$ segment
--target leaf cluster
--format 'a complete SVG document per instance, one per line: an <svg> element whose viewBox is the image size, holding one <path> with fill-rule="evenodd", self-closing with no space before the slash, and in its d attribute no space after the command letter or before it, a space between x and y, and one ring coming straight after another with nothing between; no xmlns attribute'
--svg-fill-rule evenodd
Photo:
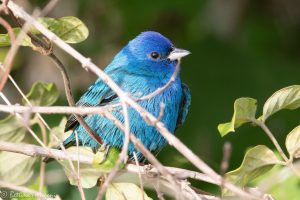
<svg viewBox="0 0 300 200"><path fill-rule="evenodd" d="M289 154L288 160L280 146L279 152L280 158L278 158L276 151L272 150L264 145L259 145L251 148L246 152L242 163L239 168L229 172L226 175L227 180L242 187L249 185L255 179L264 175L275 166L286 166L290 168L295 172L292 176L299 176L299 172L300 168L292 160L299 158L300 146L300 125L287 134L285 145L286 149ZM282 89L274 93L265 103L263 107L263 112L260 117L256 118L257 100L250 98L245 98L245 97L237 99L234 103L234 113L231 121L227 123L219 124L218 129L221 135L224 136L231 132L235 132L237 128L247 123L251 123L258 126L262 127L264 131L268 132L269 136L272 134L267 127L265 123L271 116L280 111L286 109L293 110L300 107L300 85L294 85ZM271 135L272 139L277 143L275 137ZM297 188L298 192L299 188Z"/></svg>

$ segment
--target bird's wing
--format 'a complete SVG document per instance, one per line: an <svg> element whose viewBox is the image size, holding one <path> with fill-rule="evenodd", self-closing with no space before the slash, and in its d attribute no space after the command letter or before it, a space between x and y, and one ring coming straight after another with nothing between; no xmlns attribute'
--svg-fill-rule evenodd
<svg viewBox="0 0 300 200"><path fill-rule="evenodd" d="M117 96L102 80L98 79L94 84L90 86L86 92L82 95L80 99L76 104L76 106L90 107L95 106L105 105L107 104L116 98L117 98ZM65 131L71 130L73 128L78 124L78 122L75 116L76 115L70 115L65 126Z"/></svg>
<svg viewBox="0 0 300 200"><path fill-rule="evenodd" d="M181 126L184 122L188 113L191 103L191 96L190 91L187 85L183 83L181 85L183 93L180 106L179 112L177 120L176 129Z"/></svg>

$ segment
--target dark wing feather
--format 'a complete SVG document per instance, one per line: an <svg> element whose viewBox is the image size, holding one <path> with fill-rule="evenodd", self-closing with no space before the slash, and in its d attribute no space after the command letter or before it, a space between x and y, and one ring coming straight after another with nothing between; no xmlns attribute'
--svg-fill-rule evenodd
<svg viewBox="0 0 300 200"><path fill-rule="evenodd" d="M116 98L117 96L108 86L99 79L94 84L90 86L86 92L82 95L80 99L76 104L76 106L80 107L80 106L84 107L88 107L104 105L107 104ZM78 122L75 116L76 115L70 115L65 126L65 131L68 131L72 129L78 125Z"/></svg>
<svg viewBox="0 0 300 200"><path fill-rule="evenodd" d="M73 115L70 115L67 121L65 126L65 130L64 131L66 132L70 130L75 127L78 123L77 119L76 119L75 115L71 114ZM76 104L77 107L81 107L79 106L86 107L90 107L93 106L87 103L84 103L80 101L79 100ZM84 117L86 116L81 116Z"/></svg>
<svg viewBox="0 0 300 200"><path fill-rule="evenodd" d="M181 102L178 116L177 120L176 129L181 126L184 122L187 116L191 103L191 96L190 91L187 85L183 83L181 85L183 93Z"/></svg>

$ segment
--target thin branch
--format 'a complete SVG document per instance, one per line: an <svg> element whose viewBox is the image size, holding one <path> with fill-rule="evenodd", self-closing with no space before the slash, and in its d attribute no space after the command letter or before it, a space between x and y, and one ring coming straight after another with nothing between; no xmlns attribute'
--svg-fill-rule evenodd
<svg viewBox="0 0 300 200"><path fill-rule="evenodd" d="M156 158L141 142L138 138L136 138L134 134L130 133L130 139L137 149L139 151L144 155L146 159L158 169L159 173L165 177L173 187L172 186L173 193L174 191L176 195L180 193L181 192L179 184L177 182L176 178L169 172L167 168L160 163ZM119 120L110 113L106 113L106 115L105 116L113 122L118 128L124 132L125 130L124 126L123 125Z"/></svg>
<svg viewBox="0 0 300 200"><path fill-rule="evenodd" d="M104 182L101 186L96 198L96 200L101 200L106 190L110 183L113 179L119 170L120 166L123 162L127 160L126 158L128 153L128 149L130 138L130 128L128 112L128 107L126 103L121 99L122 108L124 120L124 135L125 133L124 139L123 146L121 151L119 155L119 158L116 163L114 167L107 177Z"/></svg>
<svg viewBox="0 0 300 200"><path fill-rule="evenodd" d="M82 200L85 200L86 199L85 195L81 181L80 174L80 168L79 153L79 144L77 131L75 131L76 146L77 150L77 170L76 179L78 187L81 197Z"/></svg>
<svg viewBox="0 0 300 200"><path fill-rule="evenodd" d="M45 184L45 175L46 163L42 161L44 160L42 158L41 160L40 171L39 182L40 180L39 187L39 192L43 193L43 189ZM44 125L40 119L39 118L35 118L37 119L37 124L39 125L42 135L42 139L44 144L47 144L47 140L46 129Z"/></svg>
<svg viewBox="0 0 300 200"><path fill-rule="evenodd" d="M142 177L141 173L140 168L139 162L137 156L135 152L133 152L133 154L136 166L137 166L139 171L138 170L139 174L138 172L139 178L140 186L142 193L142 200L143 200L145 199L144 194L144 189Z"/></svg>
<svg viewBox="0 0 300 200"><path fill-rule="evenodd" d="M223 158L221 164L220 174L224 177L225 174L228 169L229 165L229 161L232 151L231 143L229 142L225 142L225 144L223 146ZM223 193L223 189L224 185L223 184L225 183L222 183L220 187L221 193L222 195Z"/></svg>
<svg viewBox="0 0 300 200"><path fill-rule="evenodd" d="M69 106L75 106L75 102L74 101L70 84L70 80L65 67L58 57L53 53L52 43L43 40L37 36L29 32L27 34L31 39L32 41L37 47L33 49L39 52L43 55L47 55L56 65L56 66L60 71L63 78L65 92ZM83 117L79 115L75 115L75 116L77 120L85 129L88 133L95 141L101 145L103 142L101 138L92 130L84 120ZM14 14L10 9L9 11L10 16L16 21L16 23L21 27L23 27L24 22L14 15Z"/></svg>
<svg viewBox="0 0 300 200"><path fill-rule="evenodd" d="M60 0L50 0L47 4L42 10L40 16L46 16L48 13L52 11L58 2Z"/></svg>
<svg viewBox="0 0 300 200"><path fill-rule="evenodd" d="M32 106L10 105L6 105L0 104L0 111L3 112L12 113L10 114L18 113L22 114L23 113L28 113L55 114L72 114L74 113L79 115L96 114L104 115L105 113L113 111L112 107L110 106L96 107L83 107L85 106L79 107L59 106Z"/></svg>
<svg viewBox="0 0 300 200"><path fill-rule="evenodd" d="M14 56L7 56L5 59L4 63L5 69L3 74L1 78L0 85L0 90L1 92L6 83L7 79L8 76L12 67L12 63L13 59ZM16 41L14 33L12 29L12 28L8 22L1 17L0 18L0 23L7 31L11 41L11 43L16 49ZM10 52L12 52L11 49ZM10 55L12 55L11 53Z"/></svg>
<svg viewBox="0 0 300 200"><path fill-rule="evenodd" d="M23 123L25 128L26 128L33 137L42 147L46 147L46 146L39 138L30 127L27 120L20 115L21 114L16 113L16 117ZM0 92L0 96L4 101L6 103L9 105L11 105L10 101L7 98L2 92Z"/></svg>
<svg viewBox="0 0 300 200"><path fill-rule="evenodd" d="M22 121L25 127L29 132L41 146L47 149L46 145L41 141L30 127L26 121L20 114L16 113L17 118L21 120L21 123ZM10 103L6 97L5 97L3 93L0 92L0 95L5 102L10 105ZM73 173L76 174L74 166L70 159L68 159L69 163ZM49 153L51 154L51 150ZM56 157L53 158L57 159ZM80 185L77 186L80 187ZM65 150L63 151L66 152ZM64 154L67 155L66 153ZM79 189L80 191L80 188Z"/></svg>
<svg viewBox="0 0 300 200"><path fill-rule="evenodd" d="M41 119L41 121L50 132L55 140L59 143L60 147L65 154L66 156L66 150L61 141L54 133L49 130L51 130L49 126L39 113L36 113L37 116L40 121ZM31 103L26 96L22 91L20 88L11 76L10 75L8 76L10 80L26 102L29 106L30 108L32 105ZM74 166L70 159L67 159L70 166L72 170L72 173L76 174ZM29 111L28 109L27 114L30 114L30 110ZM1 65L0 65L1 68L3 66ZM11 105L6 105L9 106L13 106ZM26 111L23 113L26 114ZM11 114L16 114L14 113L13 113ZM29 130L30 131L32 132L33 131Z"/></svg>
<svg viewBox="0 0 300 200"><path fill-rule="evenodd" d="M135 100L145 100L150 99L156 96L161 93L171 85L175 80L180 70L180 61L179 59L176 65L175 69L172 75L166 84L159 88L158 88L154 91L153 92L146 95Z"/></svg>
<svg viewBox="0 0 300 200"><path fill-rule="evenodd" d="M52 53L48 55L56 65L57 67L60 71L63 78L65 92L69 106L74 107L75 105L70 84L70 80L65 67L61 61L55 56L56 55ZM99 145L103 144L103 140L95 133L93 129L91 129L89 125L85 122L82 116L75 114L75 116L78 122L84 127L87 132Z"/></svg>

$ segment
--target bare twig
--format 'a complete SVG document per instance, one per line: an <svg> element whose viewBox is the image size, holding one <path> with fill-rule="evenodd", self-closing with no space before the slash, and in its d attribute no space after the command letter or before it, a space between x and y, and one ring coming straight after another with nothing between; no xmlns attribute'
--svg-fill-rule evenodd
<svg viewBox="0 0 300 200"><path fill-rule="evenodd" d="M145 196L144 198L144 189L142 177L141 173L140 168L139 162L137 156L135 152L133 152L133 154L136 165L137 166L139 171L138 170L139 174L138 172L139 178L140 186L142 193L142 200L144 200Z"/></svg>
<svg viewBox="0 0 300 200"><path fill-rule="evenodd" d="M138 151L140 151L150 163L154 165L158 170L171 184L173 186L172 189L175 193L177 195L181 194L180 186L178 184L176 178L174 178L172 174L168 171L168 169L163 166L155 157L141 142L138 138L136 138L134 134L130 133L130 139L133 144L134 144ZM125 129L122 123L115 117L110 113L106 113L105 116L113 122L120 130L124 131Z"/></svg>
<svg viewBox="0 0 300 200"><path fill-rule="evenodd" d="M30 125L28 123L20 114L16 113L16 117L24 124L24 128L25 126L26 128L33 137L41 146L46 147L46 146L39 138L30 127ZM4 101L6 103L9 105L11 105L10 101L7 98L2 92L0 92L0 96Z"/></svg>
<svg viewBox="0 0 300 200"><path fill-rule="evenodd" d="M105 180L100 189L97 195L96 200L101 200L109 184L115 176L117 173L122 163L123 162L127 160L126 158L128 153L128 148L130 136L130 128L128 112L128 107L126 103L121 99L121 101L124 119L124 134L125 134L123 146L120 155L119 153L119 158L116 163L114 167Z"/></svg>
<svg viewBox="0 0 300 200"><path fill-rule="evenodd" d="M83 107L85 106L79 107L59 106L30 106L10 105L6 105L0 104L0 111L3 112L12 113L10 114L19 113L29 113L56 114L71 114L75 113L79 115L94 114L98 114L103 115L108 112L110 112L114 109L110 106L96 107Z"/></svg>
<svg viewBox="0 0 300 200"><path fill-rule="evenodd" d="M46 6L42 9L40 16L46 16L49 12L53 10L54 6L55 7L59 0L50 0Z"/></svg>
<svg viewBox="0 0 300 200"><path fill-rule="evenodd" d="M232 150L230 142L225 142L225 144L223 146L223 158L221 164L220 174L224 177L225 174L229 166L229 161L231 154ZM220 187L221 191L221 194L223 194L223 189L224 185L223 181Z"/></svg>
<svg viewBox="0 0 300 200"><path fill-rule="evenodd" d="M56 65L57 67L60 71L63 78L65 92L69 106L75 106L75 102L74 101L70 84L70 80L65 67L58 57L53 53L52 43L49 43L45 41L33 34L29 32L27 34L31 39L34 44L38 46L37 47L33 49L39 52L43 55L47 55ZM78 121L85 129L88 133L95 141L101 145L103 142L101 138L92 130L80 115L75 115L75 116ZM10 16L16 21L16 23L21 27L23 27L24 22L14 15L14 14L10 9L9 11Z"/></svg>
<svg viewBox="0 0 300 200"><path fill-rule="evenodd" d="M45 184L45 175L46 163L42 161L44 160L42 158L41 160L40 171L40 175L39 180L40 178L39 182L40 180L39 187L39 192L43 193L43 189ZM41 130L42 136L42 140L44 144L47 144L47 140L46 129L44 125L39 118L35 118L37 119L37 123L39 126Z"/></svg>
<svg viewBox="0 0 300 200"><path fill-rule="evenodd" d="M69 105L69 106L74 107L75 105L70 84L70 80L65 68L63 64L55 55L55 54L52 53L48 55L56 65L60 71L63 78L65 88L65 92ZM84 120L82 116L75 114L75 116L79 123L84 127L87 132L99 145L103 144L103 140L96 134Z"/></svg>
<svg viewBox="0 0 300 200"><path fill-rule="evenodd" d="M60 147L65 154L66 156L66 150L59 138L52 132L49 130L51 130L49 126L39 113L36 113L36 115L38 118L45 126L50 132L55 140L59 143ZM8 76L10 80L26 102L29 106L29 110L28 110L22 113L31 113L30 108L32 105L31 103L26 96L22 91L20 88L11 76L10 75ZM76 175L75 169L73 164L70 159L67 159L70 166L72 170L72 173ZM15 114L15 112L11 112L9 113ZM1 69L2 67L2 65L0 65ZM6 105L9 106L13 106L11 105Z"/></svg>
<svg viewBox="0 0 300 200"><path fill-rule="evenodd" d="M47 55L50 57L60 71L63 78L63 80L65 88L65 92L69 106L75 106L75 102L74 101L70 84L70 80L65 68L63 64L56 56L52 51L51 53ZM85 129L88 133L94 140L100 144L104 144L101 138L94 132L84 120L82 116L75 114L75 116L78 121ZM81 199L86 200L80 177L80 169L79 165L80 165L79 161L77 161L78 166L78 170L76 178L78 187L81 197ZM77 149L79 145L78 136L78 135L76 131L76 143ZM40 40L34 40L41 43L40 44L44 45L43 42L38 41ZM34 38L33 34L30 38ZM79 151L78 149L78 153L79 155Z"/></svg>
<svg viewBox="0 0 300 200"><path fill-rule="evenodd" d="M47 149L46 144L43 143L36 135L20 114L16 113L16 115L23 123L26 128L35 139L40 145ZM72 170L72 174L73 173L76 175L75 169L73 163L72 163L70 158L68 159L67 159L69 163ZM3 93L0 92L0 95L5 102L9 105L11 105L10 103ZM85 199L84 195L82 196L83 189L81 185L82 184L78 184L78 188L80 192L82 200L83 199ZM63 145L61 145L64 150L65 154L66 155L67 155L65 149ZM51 154L51 150L49 153ZM53 158L57 159L56 157Z"/></svg>
<svg viewBox="0 0 300 200"><path fill-rule="evenodd" d="M0 78L1 78L0 85L0 90L1 92L7 80L7 78L10 72L12 65L13 57L15 56L7 56L4 62L5 70L2 71L4 72L3 74ZM0 23L7 31L11 41L11 43L16 49L16 41L14 33L12 29L12 28L8 22L1 17L0 18ZM0 70L0 75L1 75L1 71ZM11 49L10 52L12 52ZM12 55L11 53L10 55Z"/></svg>
<svg viewBox="0 0 300 200"><path fill-rule="evenodd" d="M136 99L137 100L145 100L150 99L156 96L162 92L170 86L175 80L180 70L180 61L179 59L176 65L175 69L172 75L166 84L159 88L158 88L153 92L141 97Z"/></svg>
<svg viewBox="0 0 300 200"><path fill-rule="evenodd" d="M75 131L76 146L77 148L77 170L76 179L78 187L81 197L82 200L85 200L86 199L85 195L81 181L80 176L80 166L79 155L80 157L79 152L79 144L77 131Z"/></svg>

